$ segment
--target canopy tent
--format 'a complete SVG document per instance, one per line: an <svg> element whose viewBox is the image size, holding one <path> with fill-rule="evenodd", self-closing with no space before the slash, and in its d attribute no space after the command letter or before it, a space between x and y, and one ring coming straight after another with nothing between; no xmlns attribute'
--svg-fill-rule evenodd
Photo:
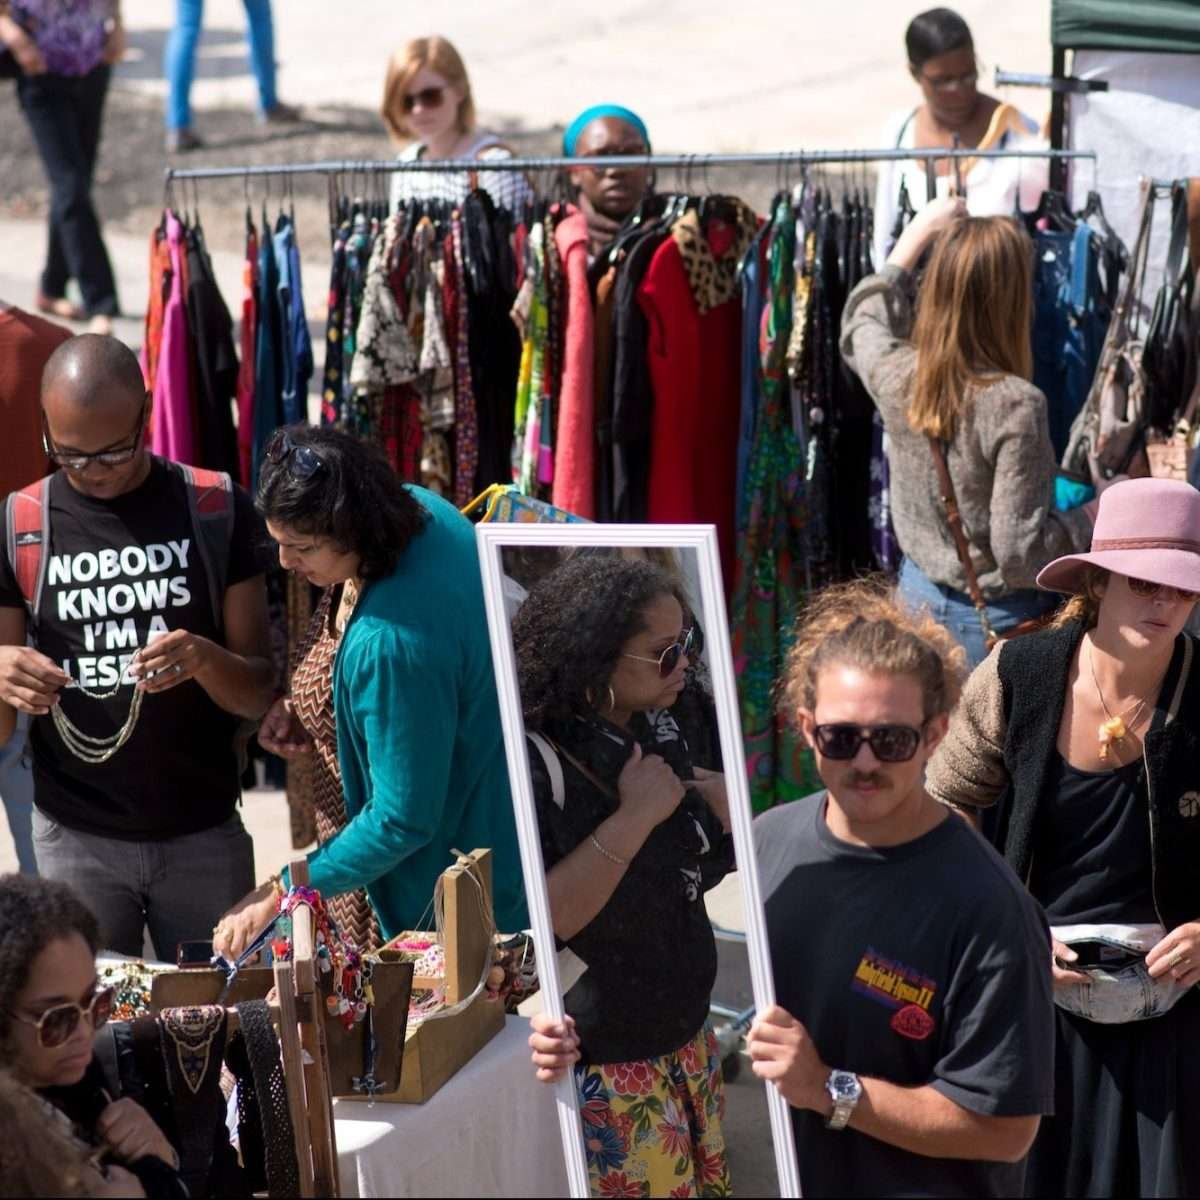
<svg viewBox="0 0 1200 1200"><path fill-rule="evenodd" d="M1104 49L1158 53L1200 53L1200 0L1055 0L1051 2L1051 39L1055 49Z"/></svg>

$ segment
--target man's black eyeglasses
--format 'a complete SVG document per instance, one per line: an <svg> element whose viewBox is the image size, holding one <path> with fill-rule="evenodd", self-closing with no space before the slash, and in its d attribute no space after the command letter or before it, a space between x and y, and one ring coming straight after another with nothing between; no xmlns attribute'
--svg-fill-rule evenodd
<svg viewBox="0 0 1200 1200"><path fill-rule="evenodd" d="M910 761L914 757L922 737L922 729L901 725L860 726L846 723L816 725L814 732L814 738L818 750L824 757L835 760L852 760L864 743L869 744L876 759L881 762L898 763Z"/></svg>
<svg viewBox="0 0 1200 1200"><path fill-rule="evenodd" d="M143 399L133 439L129 444L91 453L59 450L51 441L44 411L42 415L43 429L42 433L43 447L47 457L56 465L71 472L81 472L93 463L106 467L117 467L129 463L137 453L142 441L148 396Z"/></svg>
<svg viewBox="0 0 1200 1200"><path fill-rule="evenodd" d="M286 430L279 430L269 441L265 453L269 462L276 465L286 462L289 475L299 481L308 480L324 467L323 461L311 447L296 443Z"/></svg>

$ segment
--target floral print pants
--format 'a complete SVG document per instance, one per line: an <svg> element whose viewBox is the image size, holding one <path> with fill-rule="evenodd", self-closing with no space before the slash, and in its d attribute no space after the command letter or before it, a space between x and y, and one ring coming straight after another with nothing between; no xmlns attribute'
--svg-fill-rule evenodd
<svg viewBox="0 0 1200 1200"><path fill-rule="evenodd" d="M707 1026L679 1051L653 1059L619 1063L579 1065L575 1070L592 1195L602 1197L719 1197L732 1195L722 1127L725 1098L717 1041Z"/></svg>

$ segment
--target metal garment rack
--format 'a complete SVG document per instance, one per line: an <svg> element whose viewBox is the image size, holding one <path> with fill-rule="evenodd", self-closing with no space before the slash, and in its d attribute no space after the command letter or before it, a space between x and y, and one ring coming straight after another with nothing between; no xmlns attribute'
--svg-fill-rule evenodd
<svg viewBox="0 0 1200 1200"><path fill-rule="evenodd" d="M317 162L186 168L166 167L164 181L168 190L173 181L316 175L389 174L399 172L437 173L534 172L580 168L635 168L697 170L732 166L785 168L830 165L848 165L911 160L931 162L971 159L1048 159L1054 161L1079 160L1097 162L1094 151L1053 149L989 150L928 148L890 149L767 152L736 154L694 154L572 157L554 156L480 160L334 160Z"/></svg>

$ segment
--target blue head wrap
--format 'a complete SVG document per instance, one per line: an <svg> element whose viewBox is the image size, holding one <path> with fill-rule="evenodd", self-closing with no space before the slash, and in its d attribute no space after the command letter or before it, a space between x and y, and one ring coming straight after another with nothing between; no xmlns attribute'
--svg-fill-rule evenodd
<svg viewBox="0 0 1200 1200"><path fill-rule="evenodd" d="M624 121L639 132L649 150L650 140L646 125L638 115L626 107L615 104L598 104L587 108L574 119L565 131L563 139L564 154L569 157L575 155L577 141L584 128L594 121L601 118L610 117Z"/></svg>

